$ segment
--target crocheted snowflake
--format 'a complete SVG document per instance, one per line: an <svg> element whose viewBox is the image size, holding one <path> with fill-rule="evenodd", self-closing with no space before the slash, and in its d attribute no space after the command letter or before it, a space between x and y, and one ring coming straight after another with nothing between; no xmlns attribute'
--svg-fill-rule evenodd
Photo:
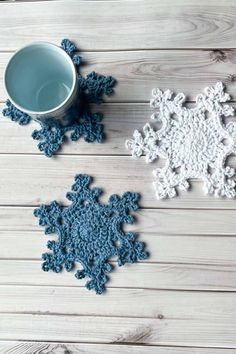
<svg viewBox="0 0 236 354"><path fill-rule="evenodd" d="M57 233L58 241L48 241L47 246L51 253L44 253L42 257L44 261L41 268L45 271L51 270L57 273L61 271L63 267L70 272L78 261L83 268L76 271L75 276L79 279L86 277L90 278L86 285L89 290L94 289L99 295L103 292L108 278L106 274L112 271L112 265L109 261L111 257L115 256L119 266L147 258L143 243L136 241L137 234L130 232L123 232L122 223L132 224L135 218L129 213L138 209L138 204L139 194L128 192L124 193L122 197L115 195L110 196L109 200L107 205L101 204L98 199L102 192L100 188L90 188L92 178L87 175L77 175L71 192L67 192L67 199L72 202L70 206L64 208L55 201L48 205L43 205L34 210L34 215L39 218L39 224L45 227L45 234Z"/></svg>
<svg viewBox="0 0 236 354"><path fill-rule="evenodd" d="M146 124L143 129L143 134L136 130L132 139L126 142L127 148L131 150L133 156L138 157L144 154L148 163L158 159L160 157L166 159L165 167L155 169L153 173L155 177L154 184L158 198L173 197L177 194L177 186L181 190L187 190L189 187L189 179L194 178L201 179L204 183L204 188L205 192L217 196L224 196L230 198L235 197L235 181L234 183L235 170L227 164L227 158L229 155L236 154L236 124L231 121L226 123L224 117L234 116L234 109L229 105L224 103L230 99L229 94L225 93L223 84L219 81L215 86L205 88L205 94L199 94L196 99L196 105L192 108L188 108L183 105L185 98L183 92L175 95L169 90L163 92L159 89L154 89L152 92L151 106L155 111L151 117L155 122L159 124L159 128Z"/></svg>
<svg viewBox="0 0 236 354"><path fill-rule="evenodd" d="M94 72L92 72L85 77L79 76L80 101L84 103L81 105L77 120L72 125L64 127L59 125L55 127L55 123L51 125L45 123L41 123L41 129L33 131L32 136L34 140L39 140L38 148L48 157L50 157L60 148L64 141L66 133L70 131L70 138L72 141L76 141L83 136L86 142L102 142L103 136L103 125L100 123L102 119L102 113L91 113L90 108L90 104L93 103L99 104L103 102L102 95L111 95L113 92L113 88L116 82L115 79L110 76L106 76L100 75ZM7 99L6 108L3 109L3 115L8 117L13 121L17 122L21 125L25 125L31 122L31 117L18 109ZM72 60L78 70L81 62L81 57L75 53L77 49L73 43L67 39L64 39L61 43L61 47L65 50Z"/></svg>

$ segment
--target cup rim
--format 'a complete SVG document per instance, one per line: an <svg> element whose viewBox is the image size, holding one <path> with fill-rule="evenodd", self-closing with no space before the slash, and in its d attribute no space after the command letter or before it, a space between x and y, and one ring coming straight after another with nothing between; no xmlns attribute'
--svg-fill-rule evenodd
<svg viewBox="0 0 236 354"><path fill-rule="evenodd" d="M64 49L53 43L46 41L35 41L21 48L14 53L10 59L5 69L4 74L4 86L6 91L8 95L9 100L12 102L14 106L23 112L28 114L31 115L43 115L50 114L56 111L65 105L70 99L74 92L75 86L76 88L77 79L77 75L76 71L75 66L70 56L66 53ZM35 111L27 109L16 103L9 93L9 92L7 88L6 77L7 71L11 63L16 56L22 51L33 46L50 46L57 50L64 56L70 65L73 75L73 79L72 86L70 90L66 99L57 106L49 110L43 111Z"/></svg>

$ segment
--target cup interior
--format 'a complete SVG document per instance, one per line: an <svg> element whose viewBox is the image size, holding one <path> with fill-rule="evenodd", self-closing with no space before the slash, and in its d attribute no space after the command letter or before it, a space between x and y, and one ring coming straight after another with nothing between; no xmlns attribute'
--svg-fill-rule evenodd
<svg viewBox="0 0 236 354"><path fill-rule="evenodd" d="M5 71L5 86L10 99L15 106L23 111L30 113L35 113L42 114L55 109L64 104L71 95L75 84L76 75L74 66L71 59L64 50L51 43L41 42L35 43L23 48L13 55Z"/></svg>

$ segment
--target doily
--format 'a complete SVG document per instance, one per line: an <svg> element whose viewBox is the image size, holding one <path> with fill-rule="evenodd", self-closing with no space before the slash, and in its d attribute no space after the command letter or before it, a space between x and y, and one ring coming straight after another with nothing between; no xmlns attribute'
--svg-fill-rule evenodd
<svg viewBox="0 0 236 354"><path fill-rule="evenodd" d="M41 123L41 129L33 131L32 135L33 139L38 140L38 148L48 157L50 157L57 152L65 140L66 133L71 131L70 138L72 141L76 141L80 138L83 137L86 142L92 142L96 141L101 143L103 139L103 126L101 123L102 117L102 113L92 113L90 109L90 104L93 103L99 104L103 102L102 95L112 95L115 83L115 79L110 76L106 76L100 75L94 72L92 72L85 77L79 76L80 99L83 104L81 108L76 121L71 125L65 127L59 126L51 126L45 123ZM6 106L3 110L3 115L8 117L13 121L17 122L21 125L25 125L30 123L31 117L18 109L8 100L6 102ZM81 61L81 57L76 53L77 49L73 43L67 39L61 41L61 46L71 58L78 71Z"/></svg>
<svg viewBox="0 0 236 354"><path fill-rule="evenodd" d="M101 204L99 200L102 190L98 188L89 188L93 178L87 175L77 175L71 192L67 192L67 199L71 201L71 205L64 208L55 201L48 205L42 205L34 211L34 215L39 218L39 224L45 227L45 234L57 234L58 241L48 241L47 246L51 252L42 254L43 261L42 268L45 272L51 270L57 273L61 271L63 267L69 272L75 267L76 263L80 263L81 267L75 274L76 278L81 279L87 277L91 278L86 285L89 290L94 289L99 295L103 292L108 278L106 274L112 271L113 267L110 261L111 257L115 257L119 266L123 266L126 263L132 263L147 258L147 253L144 249L144 244L136 240L137 234L130 232L123 231L123 223L133 224L135 218L129 213L138 209L138 204L139 194L128 192L124 193L122 197L115 195L111 195L107 204Z"/></svg>
<svg viewBox="0 0 236 354"><path fill-rule="evenodd" d="M156 190L156 194L159 199L176 196L178 187L181 190L187 190L190 186L189 179L194 178L201 179L204 183L204 192L218 196L231 198L235 197L235 170L229 166L227 159L230 155L236 155L236 123L232 122L225 122L225 117L233 116L234 112L233 108L224 102L230 100L229 94L225 93L223 84L219 81L215 86L205 88L204 94L199 94L196 98L196 105L192 108L187 108L184 104L185 96L182 92L175 95L169 90L163 92L157 88L152 91L151 107L155 109L151 117L153 121L162 126L154 127L149 124L144 125L142 133L135 130L132 139L126 141L126 146L132 153L133 157L139 157L146 154L146 162L149 163L161 158L165 159L165 164L163 168L157 168L153 171L154 177L154 186Z"/></svg>

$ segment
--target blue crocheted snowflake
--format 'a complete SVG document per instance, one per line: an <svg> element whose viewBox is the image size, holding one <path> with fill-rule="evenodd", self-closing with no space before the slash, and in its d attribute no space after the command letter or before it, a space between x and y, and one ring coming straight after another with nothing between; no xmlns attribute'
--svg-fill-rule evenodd
<svg viewBox="0 0 236 354"><path fill-rule="evenodd" d="M70 138L72 141L76 141L83 136L86 142L92 142L96 141L101 143L103 139L103 126L101 123L102 117L103 117L101 113L92 113L90 109L90 104L93 103L99 104L103 102L103 96L105 95L110 96L113 92L113 88L116 82L114 78L110 76L104 76L93 72L84 77L79 74L80 101L83 103L78 114L78 118L72 125L64 127L60 126L53 126L45 123L41 123L41 129L33 131L32 136L34 140L39 140L38 147L47 157L51 157L60 148L64 141L66 133L70 131ZM17 122L21 125L26 125L31 121L31 117L18 109L7 99L6 106L3 110L3 115L8 117L13 121ZM78 70L81 63L81 57L75 53L77 49L73 43L67 39L63 39L60 46L65 50L72 60Z"/></svg>
<svg viewBox="0 0 236 354"><path fill-rule="evenodd" d="M119 266L123 266L126 263L133 263L139 260L146 259L148 255L142 242L136 241L137 234L130 232L123 232L122 223L132 224L135 218L129 213L138 209L139 194L128 192L124 193L122 197L115 195L111 195L107 204L101 204L99 200L102 190L98 188L91 188L92 177L86 175L76 175L75 182L72 187L72 192L67 192L67 199L72 202L69 206L64 208L55 201L48 205L42 205L34 211L34 215L39 218L39 224L45 227L45 234L57 233L58 241L48 241L47 246L51 252L42 254L43 261L42 268L45 272L51 270L57 273L64 268L69 272L73 269L77 262L81 264L82 269L77 270L75 274L76 278L81 279L87 277L91 279L85 284L89 290L94 289L97 294L101 294L105 288L105 284L108 280L107 273L111 272L113 268L110 262L111 257L116 257Z"/></svg>

